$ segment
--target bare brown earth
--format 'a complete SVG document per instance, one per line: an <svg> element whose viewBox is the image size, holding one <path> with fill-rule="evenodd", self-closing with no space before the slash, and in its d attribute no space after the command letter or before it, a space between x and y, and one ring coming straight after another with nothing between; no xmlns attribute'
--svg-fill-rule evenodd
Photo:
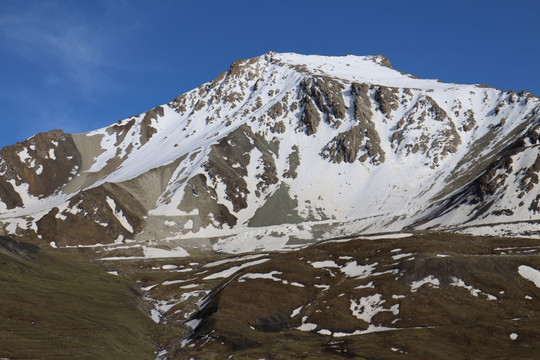
<svg viewBox="0 0 540 360"><path fill-rule="evenodd" d="M104 266L137 281L154 303L168 304L160 321L182 335L160 344L159 351L167 349L169 359L395 359L536 359L540 348L540 288L517 273L519 266L524 265L540 270L540 240L481 237L433 232L419 232L410 237L398 239L341 239L320 243L297 251L284 253L246 254L225 258L219 254L203 253L186 258L148 260L103 261Z"/></svg>

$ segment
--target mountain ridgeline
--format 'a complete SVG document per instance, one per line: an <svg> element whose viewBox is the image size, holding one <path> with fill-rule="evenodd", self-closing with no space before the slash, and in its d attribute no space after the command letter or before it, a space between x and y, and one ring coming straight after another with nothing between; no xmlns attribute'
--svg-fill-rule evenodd
<svg viewBox="0 0 540 360"><path fill-rule="evenodd" d="M284 248L292 244L351 234L398 231L404 228L435 229L489 235L536 235L540 218L540 99L528 92L507 92L480 85L447 84L434 80L425 80L394 70L385 56L358 56L331 57L270 53L253 59L237 61L216 79L149 111L95 131L71 135L56 129L0 150L0 231L5 235L19 235L31 242L56 246L108 243L125 239L148 240L215 238L213 250L231 252Z"/></svg>

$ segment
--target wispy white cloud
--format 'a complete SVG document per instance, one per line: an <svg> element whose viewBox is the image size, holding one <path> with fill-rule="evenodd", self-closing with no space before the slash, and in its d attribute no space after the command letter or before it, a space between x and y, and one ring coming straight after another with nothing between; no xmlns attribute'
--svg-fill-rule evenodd
<svg viewBox="0 0 540 360"><path fill-rule="evenodd" d="M0 37L4 46L7 50L44 70L42 76L45 83L52 84L68 81L72 87L78 90L82 94L88 96L94 91L101 88L114 86L107 75L107 69L111 64L108 54L114 47L116 40L122 35L122 31L111 20L111 12L121 11L117 2L114 8L110 8L104 3L99 6L88 9L83 9L79 7L70 7L69 4L82 4L78 2L70 2L40 1L19 8L14 11L0 15ZM90 14L84 10L92 10ZM125 2L121 6L128 6Z"/></svg>

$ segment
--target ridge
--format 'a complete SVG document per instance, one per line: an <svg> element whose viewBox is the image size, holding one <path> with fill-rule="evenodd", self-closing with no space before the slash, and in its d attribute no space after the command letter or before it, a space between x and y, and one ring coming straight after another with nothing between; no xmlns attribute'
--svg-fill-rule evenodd
<svg viewBox="0 0 540 360"><path fill-rule="evenodd" d="M227 252L293 248L321 239L359 233L400 230L405 227L448 228L474 232L482 223L522 224L494 231L498 234L536 233L533 225L538 216L536 155L539 148L540 99L529 93L504 92L497 89L419 79L391 68L390 61L382 55L333 57L270 52L258 57L237 61L215 79L146 112L122 120L110 126L83 134L45 133L0 151L0 228L5 235L29 237L35 243L59 246L132 241L143 243L158 241L167 244L192 243L195 250L201 246L192 239L213 239L212 249ZM505 189L518 189L521 199L515 202ZM504 152L511 143L521 144L513 153ZM496 185L484 186L495 179Z"/></svg>

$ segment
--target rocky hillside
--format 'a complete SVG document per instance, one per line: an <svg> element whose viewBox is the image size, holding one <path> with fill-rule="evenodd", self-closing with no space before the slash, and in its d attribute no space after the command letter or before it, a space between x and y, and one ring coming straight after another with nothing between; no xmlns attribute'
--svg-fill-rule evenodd
<svg viewBox="0 0 540 360"><path fill-rule="evenodd" d="M540 150L540 100L528 92L507 92L479 85L446 84L435 80L425 80L394 70L386 57L330 57L269 53L261 57L238 61L214 80L149 111L93 132L72 135L53 130L0 150L0 229L4 234L21 235L33 243L57 246L135 241L210 239L212 250L228 252L283 249L335 236L356 233L370 233L407 228L438 229L486 234L521 235L538 234Z"/></svg>
<svg viewBox="0 0 540 360"><path fill-rule="evenodd" d="M540 242L536 239L517 239L475 236L437 232L418 232L393 236L373 236L364 238L331 240L291 252L242 254L225 258L196 257L153 260L107 261L108 269L135 278L153 301L155 320L179 330L180 336L161 343L159 350L164 359L420 359L467 359L471 357L482 359L535 359L540 349L540 332L538 328L540 309Z"/></svg>

